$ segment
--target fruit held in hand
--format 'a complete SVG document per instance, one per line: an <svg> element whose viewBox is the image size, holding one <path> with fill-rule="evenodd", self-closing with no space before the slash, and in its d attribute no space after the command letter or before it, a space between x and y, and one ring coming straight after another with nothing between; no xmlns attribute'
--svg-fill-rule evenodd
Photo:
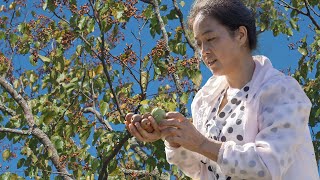
<svg viewBox="0 0 320 180"><path fill-rule="evenodd" d="M149 133L152 133L154 130L152 126L151 125L150 121L147 119L142 119L141 122L141 127Z"/></svg>
<svg viewBox="0 0 320 180"><path fill-rule="evenodd" d="M166 117L166 113L163 109L159 108L154 108L151 113L152 117L154 118L157 123L159 123Z"/></svg>

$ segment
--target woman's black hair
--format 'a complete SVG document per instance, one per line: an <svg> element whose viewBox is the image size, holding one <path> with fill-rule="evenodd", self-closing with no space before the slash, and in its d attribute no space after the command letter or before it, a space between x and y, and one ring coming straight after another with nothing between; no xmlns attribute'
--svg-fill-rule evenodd
<svg viewBox="0 0 320 180"><path fill-rule="evenodd" d="M232 32L236 30L241 26L245 26L248 33L249 47L252 51L256 48L257 44L257 38L255 20L254 16L251 10L250 10L239 0L195 0L195 1L191 8L188 24L191 30L196 16L200 13L205 16L210 16L214 18L219 22L226 27Z"/></svg>

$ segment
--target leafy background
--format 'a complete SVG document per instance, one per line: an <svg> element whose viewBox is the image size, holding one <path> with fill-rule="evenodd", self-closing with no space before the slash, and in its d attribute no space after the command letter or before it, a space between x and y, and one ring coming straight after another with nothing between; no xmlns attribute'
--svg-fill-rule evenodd
<svg viewBox="0 0 320 180"><path fill-rule="evenodd" d="M174 166L170 166L165 159L163 142L147 143L138 142L127 133L123 124L125 114L129 112L145 113L158 106L168 111L178 111L190 117L190 103L194 95L209 77L210 73L200 61L191 33L186 26L187 16L191 2L179 0L118 0L44 0L35 2L28 0L3 0L0 5L0 115L0 143L1 147L0 174L1 179L137 179L167 178L188 179ZM255 53L269 56L277 68L296 78L303 87L313 104L309 124L318 163L319 163L319 143L320 135L319 128L320 102L319 98L320 40L319 14L320 6L319 0L267 0L263 1L253 0L243 0L254 11L257 21L260 46Z"/></svg>

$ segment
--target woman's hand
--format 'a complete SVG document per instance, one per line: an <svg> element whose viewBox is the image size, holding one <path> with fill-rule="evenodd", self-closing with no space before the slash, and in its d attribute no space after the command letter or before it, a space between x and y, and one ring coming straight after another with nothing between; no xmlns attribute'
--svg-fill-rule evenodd
<svg viewBox="0 0 320 180"><path fill-rule="evenodd" d="M201 145L207 141L206 137L201 134L188 119L181 114L177 112L170 112L166 114L166 119L162 120L159 124L162 136L164 136L166 140L167 141L171 144L178 144L184 147L185 148L195 152L199 152L200 150Z"/></svg>
<svg viewBox="0 0 320 180"><path fill-rule="evenodd" d="M162 137L161 136L160 130L158 125L154 119L150 114L147 114L142 116L138 114L128 113L125 118L126 121L125 122L126 127L130 133L140 141L149 142L153 142L158 140ZM151 132L150 133L141 127L141 123L140 122L145 119L147 119L150 121L151 125L154 130Z"/></svg>

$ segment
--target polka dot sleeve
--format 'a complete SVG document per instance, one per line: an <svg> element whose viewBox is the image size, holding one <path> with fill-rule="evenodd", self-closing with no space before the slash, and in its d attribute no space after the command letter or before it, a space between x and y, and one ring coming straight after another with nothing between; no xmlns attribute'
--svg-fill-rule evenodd
<svg viewBox="0 0 320 180"><path fill-rule="evenodd" d="M258 133L255 138L255 142L238 145L232 141L226 141L220 150L218 157L218 163L223 173L231 177L246 179L271 179L280 180L290 166L294 163L300 163L295 161L295 156L294 154L298 147L302 144L304 139L309 133L307 126L311 105L309 100L297 82L292 77L286 77L281 80L273 81L263 86L260 92L257 96L259 102L258 127Z"/></svg>
<svg viewBox="0 0 320 180"><path fill-rule="evenodd" d="M173 148L169 146L169 145L165 140L165 145L166 157L169 164L174 164L179 167L179 169L185 173L186 175L195 179L199 179L200 178L200 174L201 168L199 158L199 154L196 153L188 150L182 147L177 148Z"/></svg>

